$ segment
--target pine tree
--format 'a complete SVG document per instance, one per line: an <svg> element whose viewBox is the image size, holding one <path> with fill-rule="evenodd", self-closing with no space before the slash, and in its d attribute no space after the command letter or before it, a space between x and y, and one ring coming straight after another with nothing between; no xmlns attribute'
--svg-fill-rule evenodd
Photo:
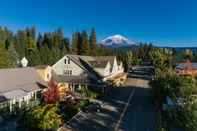
<svg viewBox="0 0 197 131"><path fill-rule="evenodd" d="M47 65L48 63L49 50L47 46L43 46L39 51L41 62L43 65Z"/></svg>
<svg viewBox="0 0 197 131"><path fill-rule="evenodd" d="M19 30L16 35L15 38L16 51L18 52L20 58L22 58L27 55L26 54L27 50L26 52L27 48L26 39L27 39L26 32L25 31L21 31Z"/></svg>
<svg viewBox="0 0 197 131"><path fill-rule="evenodd" d="M7 50L1 45L0 46L0 68L9 68L13 67L9 54Z"/></svg>
<svg viewBox="0 0 197 131"><path fill-rule="evenodd" d="M60 28L59 28L51 34L52 36L51 35L52 41L52 43L53 47L58 48L62 47L61 46L61 42L64 36L63 30Z"/></svg>
<svg viewBox="0 0 197 131"><path fill-rule="evenodd" d="M36 46L35 47L36 43L35 45L35 40L31 37L27 37L26 41L27 47L28 52L29 50L33 50Z"/></svg>
<svg viewBox="0 0 197 131"><path fill-rule="evenodd" d="M29 28L27 27L25 31L27 36L27 37L31 37L34 41L36 38L36 29L34 25L33 27Z"/></svg>
<svg viewBox="0 0 197 131"><path fill-rule="evenodd" d="M63 54L66 53L68 53L70 50L69 43L69 39L65 38L63 38L61 42L61 44L60 49Z"/></svg>
<svg viewBox="0 0 197 131"><path fill-rule="evenodd" d="M78 37L77 33L79 32L75 32L74 34L73 32L72 39L72 45L71 43L72 52L73 54L77 54L77 49L78 41Z"/></svg>
<svg viewBox="0 0 197 131"><path fill-rule="evenodd" d="M38 50L36 49L32 50L30 50L29 53L28 57L29 65L31 66L42 65L41 59L39 54L40 54Z"/></svg>
<svg viewBox="0 0 197 131"><path fill-rule="evenodd" d="M17 67L19 64L19 56L17 52L16 53L16 49L15 49L13 44L11 44L8 49L9 57L11 66L13 67Z"/></svg>
<svg viewBox="0 0 197 131"><path fill-rule="evenodd" d="M94 28L93 29L92 27L90 36L89 40L90 54L91 55L96 55L95 49L96 51L97 43L96 32Z"/></svg>
<svg viewBox="0 0 197 131"><path fill-rule="evenodd" d="M89 45L88 36L86 31L83 31L82 34L82 41L81 45L82 43L81 50L81 54L84 55L88 55L89 53Z"/></svg>
<svg viewBox="0 0 197 131"><path fill-rule="evenodd" d="M128 51L127 53L126 51L126 57L127 61L126 61L129 67L130 66L132 65L133 55L132 51Z"/></svg>
<svg viewBox="0 0 197 131"><path fill-rule="evenodd" d="M30 36L33 37L31 38L35 40L36 38L36 27L34 26L32 28L31 26L30 32Z"/></svg>
<svg viewBox="0 0 197 131"><path fill-rule="evenodd" d="M49 58L49 64L52 65L58 61L61 57L61 52L59 48L53 48L50 52L50 57L49 55L50 60Z"/></svg>
<svg viewBox="0 0 197 131"><path fill-rule="evenodd" d="M41 34L39 32L36 44L37 49L39 50L42 46L43 38Z"/></svg>
<svg viewBox="0 0 197 131"><path fill-rule="evenodd" d="M3 27L0 26L0 43L3 43L1 44L5 43L6 40L12 37L12 32L7 29L9 28Z"/></svg>
<svg viewBox="0 0 197 131"><path fill-rule="evenodd" d="M10 45L10 40L8 39L6 39L5 43L5 47L8 51L8 49Z"/></svg>
<svg viewBox="0 0 197 131"><path fill-rule="evenodd" d="M77 55L81 55L82 53L82 43L83 39L81 33L79 32L77 32Z"/></svg>
<svg viewBox="0 0 197 131"><path fill-rule="evenodd" d="M53 44L52 40L52 36L51 33L44 33L43 41L42 42L42 46L45 47L49 47L47 48L52 49L53 45L52 42Z"/></svg>

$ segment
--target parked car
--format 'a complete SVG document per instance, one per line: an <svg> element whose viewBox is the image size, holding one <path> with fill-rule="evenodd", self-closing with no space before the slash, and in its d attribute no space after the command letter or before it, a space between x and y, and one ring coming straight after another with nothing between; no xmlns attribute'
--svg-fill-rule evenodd
<svg viewBox="0 0 197 131"><path fill-rule="evenodd" d="M101 104L97 103L98 102L94 102L92 103L83 111L88 112L100 112L102 107Z"/></svg>

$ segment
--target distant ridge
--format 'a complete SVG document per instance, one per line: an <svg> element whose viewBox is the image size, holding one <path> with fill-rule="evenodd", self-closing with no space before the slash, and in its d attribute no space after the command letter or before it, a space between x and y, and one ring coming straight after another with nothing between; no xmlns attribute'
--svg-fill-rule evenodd
<svg viewBox="0 0 197 131"><path fill-rule="evenodd" d="M187 49L194 51L192 52L197 52L197 47L173 47L167 46L165 47L157 47L160 48L171 48L172 50L172 48L179 52L182 51L186 50Z"/></svg>

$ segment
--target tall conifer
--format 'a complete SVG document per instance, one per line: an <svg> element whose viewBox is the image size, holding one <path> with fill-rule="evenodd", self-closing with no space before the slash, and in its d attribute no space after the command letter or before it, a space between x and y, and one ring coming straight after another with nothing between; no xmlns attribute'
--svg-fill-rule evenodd
<svg viewBox="0 0 197 131"><path fill-rule="evenodd" d="M83 31L82 34L82 43L80 44L82 44L81 48L82 46L81 50L81 54L84 55L88 55L89 53L89 45L88 36L86 31Z"/></svg>
<svg viewBox="0 0 197 131"><path fill-rule="evenodd" d="M96 55L95 48L96 50L97 44L96 32L94 28L92 28L91 31L89 40L90 54L91 55Z"/></svg>

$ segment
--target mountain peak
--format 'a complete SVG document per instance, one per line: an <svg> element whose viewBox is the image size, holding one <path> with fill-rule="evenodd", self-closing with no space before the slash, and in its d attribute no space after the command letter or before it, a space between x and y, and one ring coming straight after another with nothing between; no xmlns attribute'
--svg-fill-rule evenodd
<svg viewBox="0 0 197 131"><path fill-rule="evenodd" d="M120 38L123 39L121 38L125 39L127 38L119 34L117 34L110 37L116 38Z"/></svg>
<svg viewBox="0 0 197 131"><path fill-rule="evenodd" d="M111 36L110 36L101 41L101 45L102 44L106 46L125 46L136 45L136 42L128 40L127 38L119 34Z"/></svg>

